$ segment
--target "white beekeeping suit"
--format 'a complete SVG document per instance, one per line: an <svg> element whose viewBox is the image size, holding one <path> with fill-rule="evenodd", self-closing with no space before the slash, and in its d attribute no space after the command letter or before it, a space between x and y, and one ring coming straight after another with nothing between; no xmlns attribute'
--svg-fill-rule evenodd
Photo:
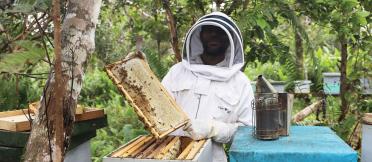
<svg viewBox="0 0 372 162"><path fill-rule="evenodd" d="M184 131L180 129L173 133L177 135L187 135L195 139L212 138L213 142L213 162L226 162L227 160L222 144L230 142L239 125L251 125L252 121L252 108L251 106L254 95L249 80L240 70L244 63L244 57L242 43L242 39L240 31L231 18L220 12L214 12L201 18L191 27L186 36L183 48L183 61L173 66L163 80L162 83L186 113L192 121L191 126ZM230 44L225 53L225 59L221 62L215 65L204 65L199 56L203 53L203 47L200 38L201 27L205 25L211 25L216 26L224 30L228 36Z"/></svg>

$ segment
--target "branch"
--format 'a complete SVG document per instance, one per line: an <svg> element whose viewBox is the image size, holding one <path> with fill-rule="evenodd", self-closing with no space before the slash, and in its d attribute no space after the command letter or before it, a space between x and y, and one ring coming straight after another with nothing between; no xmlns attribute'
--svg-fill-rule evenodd
<svg viewBox="0 0 372 162"><path fill-rule="evenodd" d="M303 120L304 119L312 113L319 109L321 107L323 100L320 100L316 102L305 108L299 112L295 115L293 116L292 121L296 123Z"/></svg>
<svg viewBox="0 0 372 162"><path fill-rule="evenodd" d="M235 10L239 7L240 4L241 6L242 2L241 0L234 0L230 6L230 7L225 9L223 12L228 15L229 15Z"/></svg>
<svg viewBox="0 0 372 162"><path fill-rule="evenodd" d="M171 11L170 7L169 2L168 0L162 0L163 6L166 11L168 21L168 25L170 30L171 37L171 41L172 47L176 57L176 61L179 62L182 60L181 54L180 50L178 46L178 42L177 29L175 20L174 16Z"/></svg>

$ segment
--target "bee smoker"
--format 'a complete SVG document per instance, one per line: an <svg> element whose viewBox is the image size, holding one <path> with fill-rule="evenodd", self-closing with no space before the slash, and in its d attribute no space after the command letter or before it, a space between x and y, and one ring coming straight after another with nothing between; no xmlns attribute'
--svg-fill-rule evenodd
<svg viewBox="0 0 372 162"><path fill-rule="evenodd" d="M255 98L253 112L253 134L257 139L266 140L271 140L278 139L280 135L280 125L282 125L282 122L280 122L281 108L280 103L278 98L278 94L274 87L261 75L257 77L256 88Z"/></svg>

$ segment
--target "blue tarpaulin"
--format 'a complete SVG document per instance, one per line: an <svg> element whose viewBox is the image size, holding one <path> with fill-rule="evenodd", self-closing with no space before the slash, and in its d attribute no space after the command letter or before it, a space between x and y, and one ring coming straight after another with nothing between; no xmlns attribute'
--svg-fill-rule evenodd
<svg viewBox="0 0 372 162"><path fill-rule="evenodd" d="M229 153L230 162L357 162L357 152L350 147L341 139L328 127L312 126L291 126L290 136L286 137L281 137L277 140L273 140L267 141L259 140L252 136L252 127L240 127L234 137Z"/></svg>

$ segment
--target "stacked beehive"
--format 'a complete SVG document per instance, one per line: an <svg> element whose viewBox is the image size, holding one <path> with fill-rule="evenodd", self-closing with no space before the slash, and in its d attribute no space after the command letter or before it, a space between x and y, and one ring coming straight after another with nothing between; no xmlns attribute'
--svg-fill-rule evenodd
<svg viewBox="0 0 372 162"><path fill-rule="evenodd" d="M28 109L15 110L13 111L0 112L0 162L16 162L21 161L21 157L30 134L31 126L30 120L35 118L37 111L38 103L30 104ZM78 105L77 111L75 115L75 121L73 130L69 150L73 149L87 141L96 136L96 130L103 127L107 126L107 118L102 109L88 108L84 108Z"/></svg>

